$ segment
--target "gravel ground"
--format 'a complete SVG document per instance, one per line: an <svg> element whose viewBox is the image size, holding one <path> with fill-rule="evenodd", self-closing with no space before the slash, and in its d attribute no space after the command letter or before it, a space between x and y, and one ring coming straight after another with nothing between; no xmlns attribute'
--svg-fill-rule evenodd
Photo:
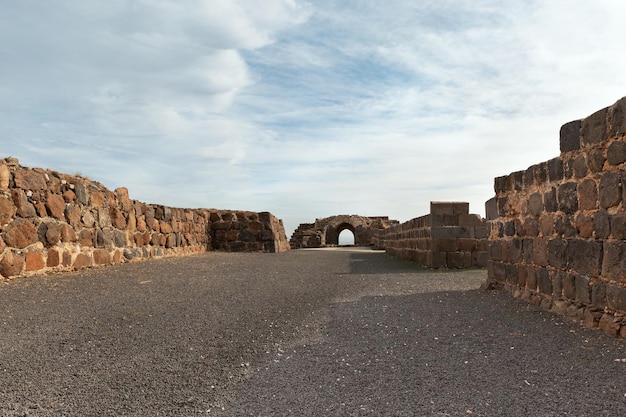
<svg viewBox="0 0 626 417"><path fill-rule="evenodd" d="M483 270L436 272L421 269L376 251L353 250L301 250L278 254L239 254L215 253L102 268L74 274L19 279L0 285L0 416L410 416L626 416L626 343L501 294L477 290L487 274Z"/></svg>

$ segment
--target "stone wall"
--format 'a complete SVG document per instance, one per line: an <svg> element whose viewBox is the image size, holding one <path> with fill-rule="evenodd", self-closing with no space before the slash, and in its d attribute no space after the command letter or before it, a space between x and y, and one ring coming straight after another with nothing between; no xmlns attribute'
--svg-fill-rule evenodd
<svg viewBox="0 0 626 417"><path fill-rule="evenodd" d="M488 277L492 285L505 286L515 296L585 321L589 327L599 327L608 332L626 337L626 193L624 189L626 182L626 97L610 107L605 108L584 119L565 124L560 131L560 156L518 172L495 179L495 197L488 205L488 217L492 226L489 253Z"/></svg>
<svg viewBox="0 0 626 417"><path fill-rule="evenodd" d="M488 235L488 228L484 220L478 215L469 213L469 203L463 202L431 202L431 210L430 214L410 220L404 223L379 230L374 239L375 246L396 257L413 261L427 267L434 268L444 267L455 268L486 267L487 263Z"/></svg>
<svg viewBox="0 0 626 417"><path fill-rule="evenodd" d="M356 246L371 246L373 243L373 238L379 229L384 229L394 224L398 224L398 220L391 220L386 216L337 215L329 217L318 219L313 223L301 223L293 233L290 240L291 249L304 248L315 248L329 246L338 245L339 234L344 230L349 230L353 233Z"/></svg>
<svg viewBox="0 0 626 417"><path fill-rule="evenodd" d="M87 267L112 264L154 257L185 255L209 250L278 252L289 248L282 222L269 213L207 209L184 209L144 203L130 199L126 187L111 191L95 181L39 168L30 169L22 166L12 157L0 161L0 276L11 277L49 271L76 270Z"/></svg>

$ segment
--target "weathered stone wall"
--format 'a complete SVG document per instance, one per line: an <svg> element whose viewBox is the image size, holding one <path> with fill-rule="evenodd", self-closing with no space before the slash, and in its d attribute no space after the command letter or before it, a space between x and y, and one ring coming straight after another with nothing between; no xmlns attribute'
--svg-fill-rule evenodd
<svg viewBox="0 0 626 417"><path fill-rule="evenodd" d="M557 312L584 320L589 327L600 327L610 333L626 337L626 195L624 188L626 181L626 97L614 105L599 111L584 119L565 124L560 131L560 156L549 161L532 166L528 169L495 179L495 198L489 203L488 218L492 226L489 253L488 275L491 284L504 285L514 295Z"/></svg>
<svg viewBox="0 0 626 417"><path fill-rule="evenodd" d="M143 203L129 198L127 189L121 187L112 192L98 183L79 176L73 176L39 168L31 169L20 166L15 158L0 160L0 276L11 277L46 271L77 270L85 267L112 264L154 257L184 255L208 250L277 252L289 249L282 222L269 213L261 213L207 209L183 209Z"/></svg>
<svg viewBox="0 0 626 417"><path fill-rule="evenodd" d="M478 215L469 213L469 203L463 202L431 202L431 213L379 231L374 239L375 246L382 249L394 256L416 262L426 267L435 268L444 267L457 268L483 267L487 266L488 230L485 220Z"/></svg>
<svg viewBox="0 0 626 417"><path fill-rule="evenodd" d="M379 229L383 229L399 222L395 220L391 220L386 216L370 216L370 217L355 215L339 215L318 219L314 223L301 223L292 235L290 241L291 248L295 249L300 248L314 248L328 246L337 245L339 234L344 230L350 230L354 235L356 246L369 246L373 244L373 238Z"/></svg>

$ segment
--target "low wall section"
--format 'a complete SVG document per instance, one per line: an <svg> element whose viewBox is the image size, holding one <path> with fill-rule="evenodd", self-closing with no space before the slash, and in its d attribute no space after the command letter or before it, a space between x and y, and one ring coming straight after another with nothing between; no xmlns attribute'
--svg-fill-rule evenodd
<svg viewBox="0 0 626 417"><path fill-rule="evenodd" d="M478 215L469 213L469 202L431 202L431 210L430 214L410 220L404 223L378 230L374 239L374 245L379 248L396 257L413 261L427 267L434 268L444 267L455 268L486 267L487 263L488 235L488 228L484 220Z"/></svg>
<svg viewBox="0 0 626 417"><path fill-rule="evenodd" d="M626 97L612 106L601 110L584 119L565 124L560 131L560 156L522 171L495 179L495 197L488 205L488 218L491 224L488 275L491 284L503 285L514 295L557 312L584 320L589 327L600 327L609 333L626 337L626 193L624 189L626 182Z"/></svg>
<svg viewBox="0 0 626 417"><path fill-rule="evenodd" d="M126 187L111 191L98 183L79 176L73 176L39 168L31 169L21 166L15 158L0 160L0 276L11 277L46 271L77 270L86 267L119 263L153 257L185 255L209 250L278 252L290 249L282 222L270 213L206 209L184 209L144 203L130 199Z"/></svg>

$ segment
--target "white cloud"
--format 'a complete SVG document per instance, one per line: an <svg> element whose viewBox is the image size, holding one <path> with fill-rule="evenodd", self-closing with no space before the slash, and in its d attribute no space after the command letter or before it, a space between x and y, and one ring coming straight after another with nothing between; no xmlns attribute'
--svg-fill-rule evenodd
<svg viewBox="0 0 626 417"><path fill-rule="evenodd" d="M140 1L118 0L103 2L27 0L0 4L0 78L0 143L5 153L19 157L24 164L87 174L110 187L127 186L133 198L179 206L204 206L273 211L291 229L314 218L341 213L391 216L403 221L427 213L430 200L470 200L472 211L482 213L484 201L493 194L493 178L557 156L560 124L584 116L621 98L626 80L622 22L626 6L612 0L559 2L482 0L469 3L456 0L363 2L275 0Z"/></svg>

